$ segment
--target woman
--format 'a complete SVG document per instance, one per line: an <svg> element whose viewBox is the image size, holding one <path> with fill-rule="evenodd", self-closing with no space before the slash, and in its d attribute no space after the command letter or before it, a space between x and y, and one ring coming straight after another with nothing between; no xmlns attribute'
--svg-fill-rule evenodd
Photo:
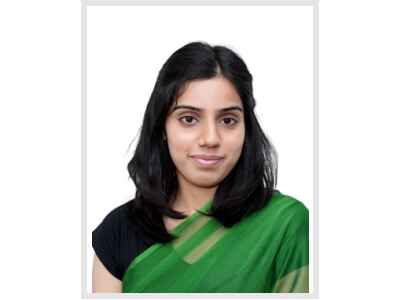
<svg viewBox="0 0 400 300"><path fill-rule="evenodd" d="M166 62L160 71L146 110L137 147L128 167L129 174L136 186L135 198L111 211L93 232L92 241L95 252L93 264L93 292L158 293L239 293L308 292L308 209L299 201L275 190L277 173L276 154L261 128L254 113L255 101L253 97L252 78L243 60L231 50L222 46L213 46L200 42L193 42L177 50Z"/></svg>

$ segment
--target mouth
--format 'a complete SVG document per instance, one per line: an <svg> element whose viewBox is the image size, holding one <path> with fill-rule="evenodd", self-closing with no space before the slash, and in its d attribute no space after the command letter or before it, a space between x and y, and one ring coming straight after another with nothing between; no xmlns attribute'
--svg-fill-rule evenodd
<svg viewBox="0 0 400 300"><path fill-rule="evenodd" d="M224 158L223 157L211 156L202 156L198 155L200 156L192 156L195 162L196 161L198 165L208 167L215 166L219 164L223 161Z"/></svg>

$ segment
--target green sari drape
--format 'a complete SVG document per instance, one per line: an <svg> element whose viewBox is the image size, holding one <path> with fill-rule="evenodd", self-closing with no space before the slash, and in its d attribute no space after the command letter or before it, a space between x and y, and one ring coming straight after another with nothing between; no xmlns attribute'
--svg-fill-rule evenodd
<svg viewBox="0 0 400 300"><path fill-rule="evenodd" d="M267 206L242 220L231 228L225 228L214 219L203 215L197 212L188 217L170 232L179 237L168 244L156 243L136 257L129 266L123 277L122 288L123 293L275 293L286 292L308 293L308 266L309 258L308 247L309 243L308 210L301 202L291 197L284 195L276 191ZM213 203L211 199L199 210L207 211Z"/></svg>

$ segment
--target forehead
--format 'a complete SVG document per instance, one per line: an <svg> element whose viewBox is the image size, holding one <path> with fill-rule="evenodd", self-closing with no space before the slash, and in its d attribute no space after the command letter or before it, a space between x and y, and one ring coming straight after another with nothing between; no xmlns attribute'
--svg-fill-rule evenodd
<svg viewBox="0 0 400 300"><path fill-rule="evenodd" d="M219 76L209 79L194 80L187 83L183 88L179 95L178 95L176 103L173 104L171 109L177 105L190 105L207 110L212 110L234 105L242 107L242 101L233 84L228 80L221 76Z"/></svg>

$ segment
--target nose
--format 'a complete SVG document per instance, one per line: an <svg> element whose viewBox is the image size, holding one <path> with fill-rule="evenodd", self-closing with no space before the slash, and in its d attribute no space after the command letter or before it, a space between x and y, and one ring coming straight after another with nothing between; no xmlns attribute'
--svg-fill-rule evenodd
<svg viewBox="0 0 400 300"><path fill-rule="evenodd" d="M201 134L199 141L199 146L204 147L216 147L220 145L220 138L217 126L214 122L211 121L204 125L202 129Z"/></svg>

